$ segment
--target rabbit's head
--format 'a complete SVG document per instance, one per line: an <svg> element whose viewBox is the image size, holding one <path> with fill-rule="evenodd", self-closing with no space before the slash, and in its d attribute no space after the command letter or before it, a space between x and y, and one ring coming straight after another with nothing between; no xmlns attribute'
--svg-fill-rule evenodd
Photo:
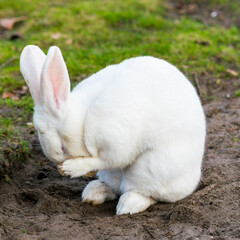
<svg viewBox="0 0 240 240"><path fill-rule="evenodd" d="M20 69L25 80L30 90L34 103L34 114L33 118L34 126L38 133L40 143L45 154L49 159L57 163L59 163L71 157L77 156L79 154L72 147L71 141L75 143L75 149L80 143L73 140L74 136L74 124L69 123L70 120L69 115L72 110L71 104L69 104L70 88L70 83L67 69L60 50L58 47L50 47L47 56L37 46L29 45L23 49L20 59ZM77 132L81 130L75 129Z"/></svg>

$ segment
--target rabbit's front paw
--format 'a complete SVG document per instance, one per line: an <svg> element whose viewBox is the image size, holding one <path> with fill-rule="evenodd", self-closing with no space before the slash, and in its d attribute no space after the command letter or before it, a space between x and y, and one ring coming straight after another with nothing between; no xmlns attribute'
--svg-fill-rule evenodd
<svg viewBox="0 0 240 240"><path fill-rule="evenodd" d="M95 181L91 181L85 188L82 194L82 201L85 202L90 203L94 205L98 205L104 203L105 201L109 201L113 200L117 198L117 195L111 190L109 186L108 186L103 182L102 182L99 180L93 180Z"/></svg>
<svg viewBox="0 0 240 240"><path fill-rule="evenodd" d="M147 197L139 193L130 191L125 193L120 197L117 207L117 215L128 214L132 214L141 212L145 210L153 204L157 202L156 201L149 197Z"/></svg>
<svg viewBox="0 0 240 240"><path fill-rule="evenodd" d="M64 175L70 176L71 178L83 176L88 176L86 177L93 175L97 170L102 168L106 166L103 165L103 162L98 158L93 158L83 157L79 157L81 158L69 159L64 161L63 163L59 164L58 169L61 174Z"/></svg>
<svg viewBox="0 0 240 240"><path fill-rule="evenodd" d="M64 175L68 176L72 178L81 176L81 171L79 171L79 166L77 165L79 165L78 161L77 161L74 159L68 159L70 160L66 160L62 163L58 165L58 171L63 175Z"/></svg>

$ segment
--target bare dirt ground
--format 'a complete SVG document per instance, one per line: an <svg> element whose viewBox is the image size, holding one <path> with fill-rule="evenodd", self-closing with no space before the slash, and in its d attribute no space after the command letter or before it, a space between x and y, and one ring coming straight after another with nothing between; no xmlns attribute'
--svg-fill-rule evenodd
<svg viewBox="0 0 240 240"><path fill-rule="evenodd" d="M10 183L2 183L0 191L0 239L29 239L33 240L38 239L124 239L240 239L239 197L240 189L239 182L240 158L239 143L236 139L240 137L240 99L226 100L222 99L204 105L204 109L207 117L208 127L208 134L206 146L206 153L204 159L202 180L198 190L193 194L185 199L174 204L164 203L158 203L142 213L130 216L115 216L115 209L117 201L109 202L99 206L91 206L81 202L81 193L86 183L92 179L69 179L60 175L53 164L44 157L39 150L34 150L32 160L20 171L15 173Z"/></svg>
<svg viewBox="0 0 240 240"><path fill-rule="evenodd" d="M40 150L34 145L39 142L35 136L32 140L33 148L31 160L19 171L13 172L10 182L0 182L0 239L28 240L91 239L190 239L240 239L240 218L239 214L240 196L240 98L233 98L234 84L239 82L239 78L229 79L225 85L216 92L215 86L200 81L200 88L206 89L218 99L210 102L203 102L208 128L206 147L202 171L202 180L197 191L190 196L176 203L159 203L152 206L145 212L133 215L115 216L115 210L117 201L109 202L99 206L92 206L81 202L81 193L84 187L91 179L87 178L69 179L60 175L57 171L56 166L44 157Z"/></svg>

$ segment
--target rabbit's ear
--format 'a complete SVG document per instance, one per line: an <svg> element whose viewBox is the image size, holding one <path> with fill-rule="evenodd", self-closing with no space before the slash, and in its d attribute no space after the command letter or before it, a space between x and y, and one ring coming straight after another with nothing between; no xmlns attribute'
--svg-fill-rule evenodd
<svg viewBox="0 0 240 240"><path fill-rule="evenodd" d="M55 46L49 48L46 60L43 67L41 75L41 86L40 84L41 92L41 99L42 105L52 112L54 115L59 116L59 113L64 112L65 108L68 98L70 91L70 84L68 72L63 58L61 52L59 48Z"/></svg>
<svg viewBox="0 0 240 240"><path fill-rule="evenodd" d="M23 76L30 90L31 95L34 101L35 105L40 104L40 78L43 65L46 58L46 56L41 50L39 47L32 45L27 45L23 50L20 57L20 69Z"/></svg>

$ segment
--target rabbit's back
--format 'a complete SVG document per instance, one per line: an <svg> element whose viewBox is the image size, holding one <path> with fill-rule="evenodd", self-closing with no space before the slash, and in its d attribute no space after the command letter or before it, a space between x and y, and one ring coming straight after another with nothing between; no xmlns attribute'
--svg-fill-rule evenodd
<svg viewBox="0 0 240 240"><path fill-rule="evenodd" d="M85 122L85 143L89 151L92 155L103 154L108 161L118 161L121 168L126 163L133 162L138 155L147 150L157 148L161 145L166 146L175 144L177 149L181 150L181 146L185 144L186 148L193 146L189 151L195 151L198 156L196 161L201 162L200 158L202 157L205 133L205 123L203 111L198 97L195 90L191 84L179 70L165 61L150 57L140 57L126 60L118 65L113 66L111 75L112 79L108 83L92 105L88 112Z"/></svg>

